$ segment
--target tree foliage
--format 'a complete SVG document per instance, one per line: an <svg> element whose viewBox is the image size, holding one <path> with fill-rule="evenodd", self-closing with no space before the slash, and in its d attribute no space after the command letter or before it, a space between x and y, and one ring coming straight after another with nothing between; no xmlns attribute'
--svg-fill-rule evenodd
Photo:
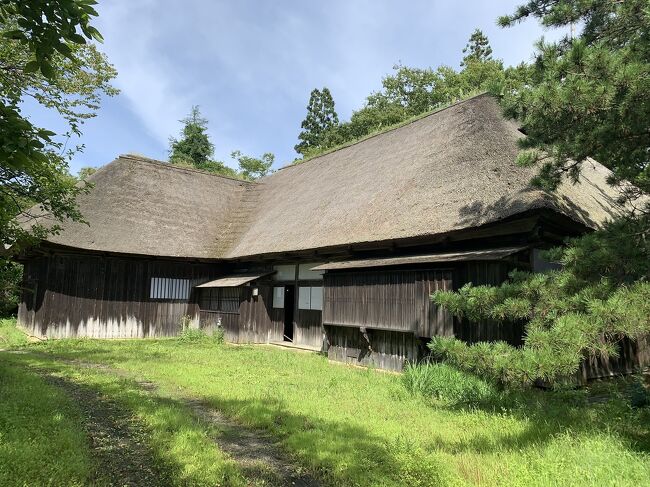
<svg viewBox="0 0 650 487"><path fill-rule="evenodd" d="M47 212L55 221L68 218L81 220L75 204L75 196L84 189L76 185L76 180L68 174L68 160L81 146L70 148L55 138L57 134L34 125L21 114L20 104L30 98L45 108L55 111L68 123L69 131L62 136L80 135L82 122L96 115L102 95L113 95L118 92L109 84L117 73L94 45L86 44L86 38L99 38L99 33L87 22L95 14L91 2L71 1L49 1L22 2L4 1L0 4L0 223L2 243L16 253L24 242L58 230L57 225L47 226L35 225L29 230L18 223L17 218L24 220L34 219L29 210L35 206L38 213ZM78 27L84 35L76 33Z"/></svg>
<svg viewBox="0 0 650 487"><path fill-rule="evenodd" d="M529 385L538 380L555 383L569 377L577 371L586 354L616 356L619 351L617 344L624 337L636 340L650 333L650 237L647 217L621 219L608 225L605 229L571 241L567 247L550 251L550 258L564 265L562 270L543 273L513 272L509 281L499 286L480 286L466 285L457 292L443 291L433 294L433 301L458 316L473 320L488 319L509 323L526 322L526 335L523 347L517 348L502 342L469 344L452 338L437 338L429 346L437 356L452 362L462 368L503 383L514 385Z"/></svg>
<svg viewBox="0 0 650 487"><path fill-rule="evenodd" d="M272 164L274 163L275 156L271 153L265 153L259 158L244 155L238 150L231 152L231 157L238 162L239 174L243 179L250 180L256 180L270 173Z"/></svg>
<svg viewBox="0 0 650 487"><path fill-rule="evenodd" d="M539 42L536 60L530 72L531 78L525 86L505 93L504 106L507 114L520 120L528 137L522 140L523 151L519 160L521 164L541 164L537 185L551 190L566 176L576 180L581 164L591 156L612 170L611 183L632 182L634 187L627 186L628 197L650 192L650 168L648 152L650 145L650 21L650 6L646 0L607 1L597 0L533 0L517 9L513 15L501 17L500 23L506 27L530 17L538 18L544 26L565 27L571 24L584 25L578 38L566 37L555 43Z"/></svg>
<svg viewBox="0 0 650 487"><path fill-rule="evenodd" d="M540 274L514 272L509 281L500 286L466 286L457 292L440 292L433 295L433 301L457 315L476 320L486 318L510 323L525 322L525 343L519 349L502 342L469 344L454 339L438 338L429 345L435 354L465 369L507 384L528 385L537 380L556 382L575 374L586 355L617 355L619 341L625 337L635 340L650 334L650 218L647 207L636 198L649 193L650 103L647 95L650 87L650 7L647 0L616 2L597 0L533 0L517 9L513 15L502 17L499 22L506 27L529 17L538 18L544 26L566 26L573 23L584 25L581 35L575 38L568 36L556 43L539 43L536 62L531 66L521 66L511 73L519 82L504 86L504 107L507 114L518 119L527 135L522 141L521 164L541 163L540 173L532 182L552 192L566 176L576 182L583 162L592 157L612 169L611 184L620 185L623 199L635 200L637 210L608 224L601 230L571 241L563 248L554 250L551 256L563 264L563 270Z"/></svg>
<svg viewBox="0 0 650 487"><path fill-rule="evenodd" d="M300 154L304 156L314 152L322 147L324 138L328 132L337 127L339 122L335 107L335 103L329 89L325 86L322 90L316 89L312 90L307 108L307 114L301 125L302 130L298 137L300 141L294 148Z"/></svg>
<svg viewBox="0 0 650 487"><path fill-rule="evenodd" d="M462 51L465 55L461 64L461 66L465 66L470 63L475 62L486 62L491 60L492 50L487 37L480 29L474 29L476 30L472 33L466 46Z"/></svg>
<svg viewBox="0 0 650 487"><path fill-rule="evenodd" d="M338 145L355 140L460 100L483 91L501 92L506 87L517 85L523 81L525 72L522 68L504 70L502 62L491 58L492 51L488 38L479 30L475 30L463 52L465 55L459 71L447 66L441 66L435 69L410 67L398 64L393 67L393 73L382 78L382 90L369 94L363 107L353 113L349 121L341 123L332 118L327 119L327 123L321 123L319 117L312 115L320 109L320 93L317 89L312 92L307 118L303 123L303 129L308 128L301 133L301 143L295 149L304 156L316 155Z"/></svg>
<svg viewBox="0 0 650 487"><path fill-rule="evenodd" d="M208 120L202 117L198 106L193 106L189 115L179 122L183 123L180 139L170 138L170 154L169 159L172 164L177 163L188 163L199 169L205 169L206 165L213 159L214 153L214 146L209 137L207 130Z"/></svg>
<svg viewBox="0 0 650 487"><path fill-rule="evenodd" d="M193 106L189 115L180 121L183 125L179 139L170 137L170 162L175 165L193 168L229 177L250 180L257 179L269 173L275 157L272 153L265 153L259 158L244 155L238 150L232 152L230 156L238 162L239 171L230 167L223 162L214 159L214 146L207 132L208 120L202 117L198 106Z"/></svg>
<svg viewBox="0 0 650 487"><path fill-rule="evenodd" d="M4 251L0 257L2 298L4 304L9 289L15 289L16 265L7 260L20 251L23 246L58 231L57 222L65 219L82 220L74 198L85 189L68 172L68 160L76 152L84 146L68 147L66 143L71 136L80 136L82 123L96 114L102 95L112 96L118 92L110 84L116 73L103 55L87 39L101 40L101 35L89 24L96 14L92 0L36 0L30 1L0 0L0 245ZM22 114L20 107L28 98L61 116L68 126L68 133L58 134L35 125ZM34 219L45 214L50 218L47 226Z"/></svg>
<svg viewBox="0 0 650 487"><path fill-rule="evenodd" d="M97 171L97 168L93 167L89 167L87 166L80 168L80 169L78 173L78 179L82 180L86 180L86 179Z"/></svg>

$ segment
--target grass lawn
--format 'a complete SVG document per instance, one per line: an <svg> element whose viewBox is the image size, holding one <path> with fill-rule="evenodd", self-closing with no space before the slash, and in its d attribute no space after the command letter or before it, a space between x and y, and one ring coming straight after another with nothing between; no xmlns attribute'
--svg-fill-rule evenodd
<svg viewBox="0 0 650 487"><path fill-rule="evenodd" d="M74 405L63 393L34 375L10 364L0 359L0 485L7 486L56 485L83 486L93 471L93 464L84 433L77 426L80 421L79 412Z"/></svg>
<svg viewBox="0 0 650 487"><path fill-rule="evenodd" d="M0 349L10 348L25 345L28 343L27 335L16 327L16 322L15 318L0 318Z"/></svg>
<svg viewBox="0 0 650 487"><path fill-rule="evenodd" d="M35 354L0 354L0 362L16 367L39 366L98 389L120 401L142 419L152 433L150 440L163 463L173 470L177 484L206 485L211 478L221 485L237 485L241 480L236 468L209 441L203 425L188 420L180 403L157 403L137 389L136 383L105 370L83 368L64 363L61 359L100 363L127 371L134 379L151 381L171 395L200 398L242 424L267 429L296 461L328 485L427 486L462 485L557 486L650 485L650 410L631 408L622 396L591 404L586 401L587 392L549 393L533 390L513 403L503 403L481 408L465 408L411 395L403 386L401 376L331 364L322 356L261 346L218 345L208 340L189 342L167 339L114 341L78 340L49 341L24 347Z"/></svg>

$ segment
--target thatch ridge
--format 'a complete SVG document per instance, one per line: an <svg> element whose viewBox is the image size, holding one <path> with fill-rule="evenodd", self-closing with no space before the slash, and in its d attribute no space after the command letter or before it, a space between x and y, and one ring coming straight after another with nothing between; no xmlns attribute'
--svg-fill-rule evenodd
<svg viewBox="0 0 650 487"><path fill-rule="evenodd" d="M142 255L207 259L223 257L227 253L236 223L233 219L245 189L254 185L250 182L217 175L208 172L178 167L159 161L128 155L119 157L96 172L88 178L91 185L88 193L78 196L79 209L88 224L67 221L62 224L62 230L59 234L48 237L48 241L59 245L87 250ZM47 226L55 223L46 215L39 221Z"/></svg>
<svg viewBox="0 0 650 487"><path fill-rule="evenodd" d="M266 177L252 191L258 193L258 210L251 218L251 223L242 231L240 240L229 252L229 257L237 258L414 238L426 238L489 224L532 210L550 209L589 227L596 227L617 213L615 190L605 182L610 172L598 163L585 163L580 185L564 183L554 195L529 186L538 168L524 168L515 164L522 135L515 122L504 118L500 107L494 97L483 94L452 105L410 123L324 155L305 164L296 164Z"/></svg>
<svg viewBox="0 0 650 487"><path fill-rule="evenodd" d="M411 117L395 124L382 128L380 128L370 133L360 137L340 144L331 148L327 149L322 152L303 159L297 159L279 168L277 171L284 170L302 164L313 161L319 158L366 141L367 140L398 129L433 115L481 96L492 96L489 92L485 91L465 98L461 100L444 105Z"/></svg>
<svg viewBox="0 0 650 487"><path fill-rule="evenodd" d="M256 182L240 178L233 177L195 168L180 166L167 161L159 160L135 154L128 153L119 155L118 158L134 160L134 161L159 165L163 166L169 169L193 172L236 181L239 182L245 182L253 184Z"/></svg>

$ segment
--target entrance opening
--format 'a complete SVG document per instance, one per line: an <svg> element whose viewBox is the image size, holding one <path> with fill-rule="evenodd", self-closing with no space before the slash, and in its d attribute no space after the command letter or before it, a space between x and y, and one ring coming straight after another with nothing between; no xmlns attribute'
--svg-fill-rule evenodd
<svg viewBox="0 0 650 487"><path fill-rule="evenodd" d="M294 318L295 290L295 286L289 285L285 286L284 307L284 328L283 337L284 341L293 342L293 332L294 328L293 324Z"/></svg>

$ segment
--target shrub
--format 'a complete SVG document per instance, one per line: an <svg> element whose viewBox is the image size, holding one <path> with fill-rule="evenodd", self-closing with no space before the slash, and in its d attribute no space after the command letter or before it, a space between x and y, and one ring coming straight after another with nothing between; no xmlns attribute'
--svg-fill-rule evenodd
<svg viewBox="0 0 650 487"><path fill-rule="evenodd" d="M182 330L179 336L179 340L185 342L194 341L198 341L207 338L205 331L197 328L187 328Z"/></svg>
<svg viewBox="0 0 650 487"><path fill-rule="evenodd" d="M223 329L224 328L218 327L212 334L212 339L215 343L219 344L223 344L225 341L225 333Z"/></svg>
<svg viewBox="0 0 650 487"><path fill-rule="evenodd" d="M630 405L634 408L639 408L650 407L650 393L645 387L641 378L635 381L630 387L628 391Z"/></svg>
<svg viewBox="0 0 650 487"><path fill-rule="evenodd" d="M495 386L477 377L445 364L426 361L417 364L407 363L402 376L403 383L407 390L413 394L419 394L426 398L433 398L454 404L473 404L494 399L498 396L498 391Z"/></svg>

